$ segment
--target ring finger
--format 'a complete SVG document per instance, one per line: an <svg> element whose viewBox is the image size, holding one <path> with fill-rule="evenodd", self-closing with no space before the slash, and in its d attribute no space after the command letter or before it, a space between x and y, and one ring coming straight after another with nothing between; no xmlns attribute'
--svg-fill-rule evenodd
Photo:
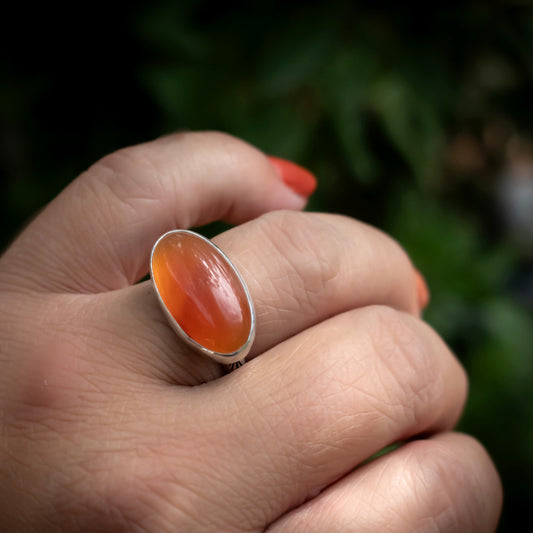
<svg viewBox="0 0 533 533"><path fill-rule="evenodd" d="M343 216L282 211L269 214L220 235L214 240L233 260L249 287L257 311L257 335L249 360L294 335L330 317L349 310L370 305L386 305L415 315L419 313L417 298L415 271L407 255L395 241L381 232L362 223ZM116 324L111 334L130 341L125 343L125 349L115 355L119 361L133 357L144 361L146 366L159 375L172 376L172 381L188 385L213 379L219 366L188 352L162 319L163 315L148 284L142 284L121 291L97 296L97 323L92 325L105 332L109 323ZM105 333L101 337L103 353L110 340Z"/></svg>

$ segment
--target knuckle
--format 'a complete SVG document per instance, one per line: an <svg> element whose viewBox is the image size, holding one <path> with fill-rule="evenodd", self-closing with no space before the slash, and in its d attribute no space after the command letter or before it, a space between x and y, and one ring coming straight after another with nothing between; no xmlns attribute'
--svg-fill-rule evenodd
<svg viewBox="0 0 533 533"><path fill-rule="evenodd" d="M87 189L106 200L108 193L112 193L112 198L123 200L130 198L148 198L155 197L163 174L162 170L152 149L150 143L121 149L105 156L91 166L87 172L82 176L82 182Z"/></svg>
<svg viewBox="0 0 533 533"><path fill-rule="evenodd" d="M91 166L89 170L98 175L103 177L110 176L112 177L124 175L130 175L132 170L137 169L139 165L143 166L151 165L150 160L151 160L150 153L149 144L144 144L122 148L103 157Z"/></svg>
<svg viewBox="0 0 533 533"><path fill-rule="evenodd" d="M417 499L415 503L417 510L417 527L432 525L436 531L471 531L477 521L476 516L480 503L478 495L484 491L476 482L476 477L467 463L461 460L445 444L435 441L418 441L411 444L411 451L407 456L404 467L405 477Z"/></svg>
<svg viewBox="0 0 533 533"><path fill-rule="evenodd" d="M149 143L121 149L105 156L95 163L70 185L75 189L75 194L71 194L71 208L92 220L94 224L98 224L98 230L107 233L111 227L116 224L117 212L128 212L141 210L147 202L154 202L169 196L169 184L164 182L170 172L178 172L174 169L164 169L160 160ZM94 214L95 207L98 211L98 217Z"/></svg>
<svg viewBox="0 0 533 533"><path fill-rule="evenodd" d="M397 419L397 409L401 411L402 419L408 418L413 426L429 427L439 413L430 407L438 404L445 393L445 373L443 373L442 362L437 349L433 350L417 320L409 315L386 306L373 306L368 309L364 326L375 354L378 356L380 378L389 396L389 404L393 410L389 415Z"/></svg>
<svg viewBox="0 0 533 533"><path fill-rule="evenodd" d="M262 215L258 220L260 231L269 242L274 252L284 264L282 269L290 279L294 291L298 293L301 305L305 307L311 302L314 306L320 298L332 298L328 290L332 281L341 273L341 262L342 237L335 226L318 217L308 213L280 210Z"/></svg>

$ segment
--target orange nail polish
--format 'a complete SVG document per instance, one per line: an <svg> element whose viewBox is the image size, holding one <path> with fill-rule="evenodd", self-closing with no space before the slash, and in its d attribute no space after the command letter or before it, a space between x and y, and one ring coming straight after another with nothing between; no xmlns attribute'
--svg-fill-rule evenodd
<svg viewBox="0 0 533 533"><path fill-rule="evenodd" d="M269 160L275 168L278 173L285 184L298 194L307 198L313 193L317 186L317 181L314 175L304 168L290 161L273 156L268 156Z"/></svg>
<svg viewBox="0 0 533 533"><path fill-rule="evenodd" d="M429 289L427 283L425 279L419 271L415 268L415 276L416 280L417 294L418 304L421 310L425 309L429 303L430 298L430 294Z"/></svg>

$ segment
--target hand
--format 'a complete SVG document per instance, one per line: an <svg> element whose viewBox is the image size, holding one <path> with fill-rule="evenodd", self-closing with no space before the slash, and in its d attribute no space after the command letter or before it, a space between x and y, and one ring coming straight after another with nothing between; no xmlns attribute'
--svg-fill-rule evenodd
<svg viewBox="0 0 533 533"><path fill-rule="evenodd" d="M461 412L468 386L461 366L433 330L420 319L413 265L398 244L376 229L342 216L298 212L306 200L286 186L266 156L239 140L216 133L192 133L168 137L109 155L72 183L26 229L0 259L0 523L4 531L169 532L239 532L432 531L487 532L495 530L502 500L498 475L482 446L468 436L451 432ZM244 367L226 376L219 365L188 351L168 326L148 281L137 283L147 274L150 249L158 236L169 229L197 226L220 218L239 225L213 239L235 263L248 285L257 310L257 339ZM401 440L411 441L393 452L360 466L386 445Z"/></svg>

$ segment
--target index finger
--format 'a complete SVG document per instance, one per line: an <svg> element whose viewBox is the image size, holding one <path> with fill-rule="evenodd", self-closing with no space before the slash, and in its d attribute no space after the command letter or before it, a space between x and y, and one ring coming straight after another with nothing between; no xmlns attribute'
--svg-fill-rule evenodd
<svg viewBox="0 0 533 533"><path fill-rule="evenodd" d="M276 168L262 152L228 134L212 133L182 133L119 151L104 158L69 185L26 229L1 259L0 268L12 286L17 285L39 289L80 292L99 292L126 287L141 278L148 272L148 259L152 245L161 234L170 229L196 226L220 219L233 223L241 223L273 209L302 209L306 201L283 182ZM308 180L315 180L309 173Z"/></svg>

